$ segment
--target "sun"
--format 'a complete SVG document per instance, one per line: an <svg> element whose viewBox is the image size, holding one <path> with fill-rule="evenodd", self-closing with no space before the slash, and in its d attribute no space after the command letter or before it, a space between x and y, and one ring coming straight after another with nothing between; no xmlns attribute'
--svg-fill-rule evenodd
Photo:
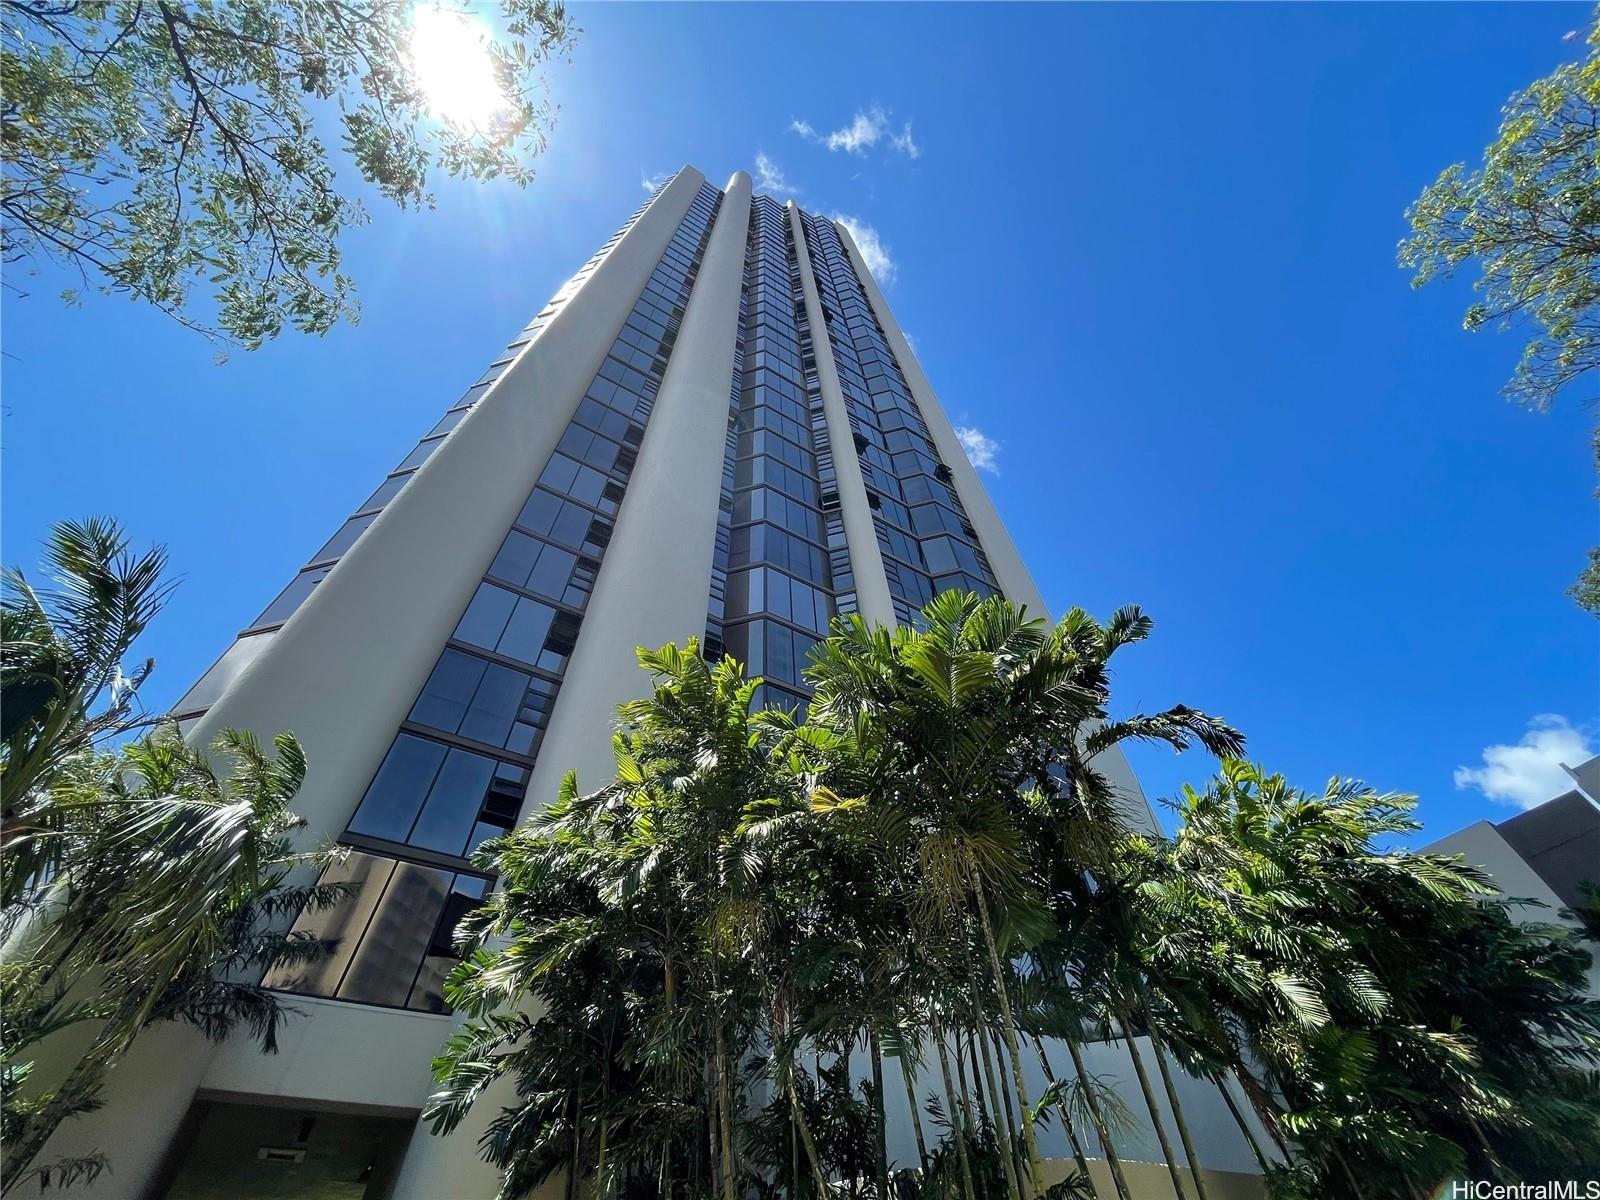
<svg viewBox="0 0 1600 1200"><path fill-rule="evenodd" d="M498 81L493 58L489 51L491 33L481 21L463 13L425 4L414 9L410 51L413 67L431 113L466 132L487 132L510 105Z"/></svg>

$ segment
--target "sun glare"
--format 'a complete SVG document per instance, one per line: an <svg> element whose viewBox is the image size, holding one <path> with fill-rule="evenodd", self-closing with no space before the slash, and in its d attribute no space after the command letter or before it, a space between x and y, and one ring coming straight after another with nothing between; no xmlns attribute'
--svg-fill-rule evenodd
<svg viewBox="0 0 1600 1200"><path fill-rule="evenodd" d="M489 131L498 115L508 109L507 99L498 82L489 50L491 35L485 24L463 13L420 4L414 12L410 50L414 69L432 114L466 131Z"/></svg>

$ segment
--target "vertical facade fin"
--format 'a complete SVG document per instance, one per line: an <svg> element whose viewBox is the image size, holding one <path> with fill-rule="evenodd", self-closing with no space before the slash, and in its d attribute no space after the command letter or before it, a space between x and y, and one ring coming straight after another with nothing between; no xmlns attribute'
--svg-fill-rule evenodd
<svg viewBox="0 0 1600 1200"><path fill-rule="evenodd" d="M790 201L788 211L811 346L828 436L836 485L833 495L823 497L825 516L837 512L853 576L856 609L869 624L893 624L897 618L885 566L875 531L871 507L859 459L860 444L841 386L841 377L835 361L831 322L836 318L823 304L820 291L821 284L808 249L804 213Z"/></svg>

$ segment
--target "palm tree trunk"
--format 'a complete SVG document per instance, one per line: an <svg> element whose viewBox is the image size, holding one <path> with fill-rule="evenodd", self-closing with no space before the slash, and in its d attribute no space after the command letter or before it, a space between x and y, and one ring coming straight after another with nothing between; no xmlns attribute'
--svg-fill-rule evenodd
<svg viewBox="0 0 1600 1200"><path fill-rule="evenodd" d="M1159 1143L1177 1200L1185 1200L1185 1191L1182 1185L1182 1176L1174 1154L1154 1092L1133 1035L1122 1010L1118 1008L1115 1013L1118 1026L1127 1044L1129 1055Z"/></svg>
<svg viewBox="0 0 1600 1200"><path fill-rule="evenodd" d="M951 1113L957 1119L952 1122L963 1186L965 1200L976 1200L970 1164L967 1151L967 1136L963 1127L967 1122L963 1099L957 1096L950 1068L948 1055L939 1022L934 1017L929 1025L938 1052L946 1095L954 1109L958 1104L962 1106L962 1114Z"/></svg>
<svg viewBox="0 0 1600 1200"><path fill-rule="evenodd" d="M704 1079L707 1119L707 1158L712 1194L721 1192L722 1166L719 1135L721 1129L720 1108L715 1080L714 1053L708 1046Z"/></svg>
<svg viewBox="0 0 1600 1200"><path fill-rule="evenodd" d="M565 1200L575 1200L581 1153L581 1133L580 1106L581 1072L569 1095L572 1127L572 1142L571 1155L565 1187Z"/></svg>
<svg viewBox="0 0 1600 1200"><path fill-rule="evenodd" d="M1357 1200L1366 1193L1358 1182L1351 1167L1337 1149L1333 1146L1331 1153L1334 1160L1340 1168L1351 1189L1349 1195ZM1408 1191L1412 1193L1414 1200L1423 1200L1418 1188L1402 1171L1401 1178L1405 1184Z"/></svg>
<svg viewBox="0 0 1600 1200"><path fill-rule="evenodd" d="M1481 1153L1487 1172L1487 1177L1498 1182L1516 1181L1516 1174L1508 1170L1505 1165L1495 1153L1487 1139L1481 1125L1469 1111L1466 1115L1466 1120L1472 1131L1478 1149Z"/></svg>
<svg viewBox="0 0 1600 1200"><path fill-rule="evenodd" d="M610 1120L608 1116L602 1118L600 1125L595 1176L594 1194L597 1200L603 1200L607 1193L605 1176Z"/></svg>
<svg viewBox="0 0 1600 1200"><path fill-rule="evenodd" d="M910 1065L903 1052L899 1057L899 1062L911 1116L919 1157L920 1166L925 1176L929 1166L929 1160L920 1113L920 1106L915 1091L915 1084Z"/></svg>
<svg viewBox="0 0 1600 1200"><path fill-rule="evenodd" d="M1270 1172L1270 1164L1254 1132L1249 1126L1247 1120L1229 1091L1225 1077L1214 1080L1215 1085L1244 1137L1264 1177Z"/></svg>
<svg viewBox="0 0 1600 1200"><path fill-rule="evenodd" d="M972 1134L975 1138L983 1126L990 1123L988 1099L982 1087L976 1056L969 1038L964 1044L962 1031L958 1030L953 1036L958 1078L964 1094L970 1094L975 1101L977 1116L972 1125Z"/></svg>
<svg viewBox="0 0 1600 1200"><path fill-rule="evenodd" d="M1066 1042L1075 1068L1090 1116L1100 1142L1120 1200L1132 1200L1129 1188L1096 1095L1095 1086L1085 1066L1077 1042L1069 1038Z"/></svg>
<svg viewBox="0 0 1600 1200"><path fill-rule="evenodd" d="M1199 1200L1210 1200L1187 1122L1181 1105L1162 1040L1141 986L1140 993L1144 1014L1152 1048L1180 1137Z"/></svg>
<svg viewBox="0 0 1600 1200"><path fill-rule="evenodd" d="M1013 1107L1010 1091L1002 1089L1001 1100L1010 1140L1008 1146L1013 1158L1017 1164L1019 1178L1026 1176L1027 1165L1023 1155L1020 1138L1020 1126ZM988 1041L985 1048L987 1054L992 1049L995 1061L1000 1064L1004 1058L1003 1043L997 1031L990 1029L988 1033Z"/></svg>
<svg viewBox="0 0 1600 1200"><path fill-rule="evenodd" d="M723 1164L722 1192L724 1200L736 1200L736 1172L732 1133L732 1102L725 1045L725 1031L720 1023L717 1030L716 1064L719 1099L721 1155Z"/></svg>
<svg viewBox="0 0 1600 1200"><path fill-rule="evenodd" d="M880 1042L875 1028L869 1021L867 1030L874 1089L873 1112L875 1128L875 1165L878 1200L887 1200L888 1190L885 1099Z"/></svg>
<svg viewBox="0 0 1600 1200"><path fill-rule="evenodd" d="M1061 1118L1070 1143L1078 1170L1083 1176L1096 1200L1099 1200L1099 1193L1090 1173L1089 1166L1068 1105L1064 1102L1058 1102L1057 1110ZM1032 1040L1048 1083L1055 1084L1056 1077L1050 1063L1041 1038L1036 1034L1032 1034Z"/></svg>
<svg viewBox="0 0 1600 1200"><path fill-rule="evenodd" d="M999 1112L998 1091L993 1061L985 1038L980 1030L974 1033L973 1038L981 1055L982 1068L994 1106L992 1118L997 1152L1000 1159L1009 1194L1013 1200L1021 1200L1020 1184L1013 1157L1013 1148L1002 1124Z"/></svg>
<svg viewBox="0 0 1600 1200"><path fill-rule="evenodd" d="M822 1170L812 1135L802 1109L794 1082L793 1074L794 1068L791 1062L787 1088L795 1125L799 1133L802 1144L817 1187L818 1200L823 1200L829 1193L827 1182Z"/></svg>
<svg viewBox="0 0 1600 1200"><path fill-rule="evenodd" d="M1011 1007L981 878L975 867L969 864L969 873L974 889L992 972L996 997L1000 1007L1003 1031L1010 1056L1017 1103L1022 1112L1030 1112L1032 1107L1027 1090ZM1042 1196L1043 1168L1031 1121L1023 1127L1035 1197Z"/></svg>

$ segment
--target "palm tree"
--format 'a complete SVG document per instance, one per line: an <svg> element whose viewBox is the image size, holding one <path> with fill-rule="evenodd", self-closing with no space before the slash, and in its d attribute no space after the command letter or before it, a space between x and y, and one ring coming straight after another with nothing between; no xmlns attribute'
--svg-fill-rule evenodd
<svg viewBox="0 0 1600 1200"><path fill-rule="evenodd" d="M54 524L43 555L48 584L35 586L19 568L7 568L0 579L0 813L0 841L10 848L12 870L1 883L0 903L14 905L39 874L60 865L60 859L49 857L64 845L61 840L27 835L51 828L56 816L46 802L49 781L75 756L140 725L136 693L153 668L154 659L125 670L129 650L170 596L173 585L162 580L167 558L162 547L134 555L120 526L108 518L92 517L85 521Z"/></svg>
<svg viewBox="0 0 1600 1200"><path fill-rule="evenodd" d="M330 853L295 854L289 837L298 824L288 807L305 773L304 756L292 736L279 737L272 757L246 734L225 733L207 755L186 746L175 729L162 729L109 753L99 747L148 723L138 709L137 694L154 660L127 671L123 660L170 595L162 548L135 555L117 522L99 517L54 525L44 553L48 585L37 586L18 568L4 571L0 618L0 936L6 944L0 975L0 1041L4 1066L0 1170L9 1189L32 1177L60 1185L95 1175L106 1166L99 1154L38 1166L39 1151L63 1121L97 1106L104 1079L143 1029L159 1021L184 1020L216 1040L243 1022L269 1051L288 1007L252 982L273 964L306 961L327 951L321 942L275 931L289 913L338 902L347 888L290 886L295 871L327 865ZM60 1078L38 1078L28 1056L42 1039L87 1022L87 1047Z"/></svg>
<svg viewBox="0 0 1600 1200"><path fill-rule="evenodd" d="M1109 720L1109 661L1117 649L1148 636L1150 622L1135 609L1122 610L1103 627L1076 609L1052 630L1000 598L947 593L928 603L915 624L888 631L870 628L857 617L843 619L815 652L806 676L816 689L808 720L838 733L867 763L852 772L862 780L858 801L874 814L882 836L918 866L909 914L923 943L957 947L952 957L968 963L967 941L974 936L988 971L996 1026L1006 1047L1015 1112L1032 1113L1009 986L1012 960L1051 936L1061 906L1088 893L1088 874L1123 831L1122 810L1110 782L1095 768L1095 755L1129 738L1157 740L1182 748L1196 741L1219 753L1235 753L1243 742L1228 726L1186 707L1114 722ZM1042 1189L1042 1165L1031 1120L1020 1122L1031 1195Z"/></svg>
<svg viewBox="0 0 1600 1200"><path fill-rule="evenodd" d="M525 827L483 848L481 862L499 872L503 886L457 932L470 951L448 985L450 1003L471 1018L446 1051L428 1114L437 1133L451 1130L494 1078L509 1074L517 1080L521 1107L504 1112L493 1126L488 1156L506 1172L506 1194L519 1194L558 1169L595 1177L598 1190L631 1176L677 1180L736 1196L742 1169L739 1126L747 1117L741 1074L765 1027L780 1054L793 1050L782 1016L793 1004L781 973L759 974L753 966L765 949L771 913L761 886L763 865L757 842L741 830L780 809L789 783L772 752L781 732L764 724L753 705L760 680L747 680L732 659L710 666L691 644L640 652L641 665L656 679L651 696L621 707L614 783L584 796L570 775L554 804ZM821 1188L821 1170L791 1068L776 1071ZM581 1130L604 1131L591 1149ZM704 1137L680 1136L697 1126Z"/></svg>
<svg viewBox="0 0 1600 1200"><path fill-rule="evenodd" d="M1503 1180L1517 1168L1592 1161L1600 1131L1600 1109L1593 1085L1600 1058L1600 1007L1583 995L1588 957L1566 929L1517 923L1480 874L1455 860L1384 849L1378 839L1414 831L1413 797L1376 794L1358 784L1334 779L1321 794L1302 792L1251 764L1230 760L1205 792L1184 792L1179 835L1137 890L1150 909L1144 952L1170 994L1197 1013L1194 995L1205 994L1215 1015L1184 1023L1212 1034L1211 1061L1231 1066L1283 1151L1294 1143L1295 1172L1310 1183L1362 1197L1409 1197L1460 1171Z"/></svg>
<svg viewBox="0 0 1600 1200"><path fill-rule="evenodd" d="M345 885L291 885L291 875L331 865L332 851L295 852L290 837L300 824L288 807L305 774L305 758L293 737L281 734L271 756L248 734L225 732L208 756L185 745L175 729L163 729L113 753L81 753L62 770L43 797L26 796L18 803L24 814L49 809L50 821L33 821L5 845L0 858L7 873L52 863L52 878L4 910L4 922L15 933L0 971L4 1055L3 1172L9 1189L36 1175L58 1183L96 1174L106 1165L99 1156L35 1167L41 1148L64 1120L97 1107L104 1080L142 1030L161 1021L183 1021L218 1041L242 1022L270 1053L279 1025L292 1011L278 995L251 982L275 965L307 962L327 952L329 946L306 935L284 935L280 926L294 912L337 904L349 893ZM32 1064L22 1057L47 1036L84 1022L94 1030L87 1047L59 1080L30 1079Z"/></svg>

